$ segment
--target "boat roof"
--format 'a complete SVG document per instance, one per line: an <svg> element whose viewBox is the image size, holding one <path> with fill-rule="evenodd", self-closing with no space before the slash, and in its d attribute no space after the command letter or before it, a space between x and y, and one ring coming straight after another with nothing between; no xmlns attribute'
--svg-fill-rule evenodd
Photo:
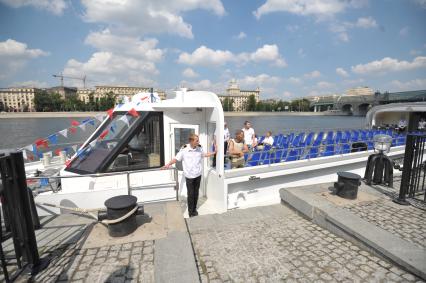
<svg viewBox="0 0 426 283"><path fill-rule="evenodd" d="M426 102L410 102L406 103L393 103L382 105L376 106L372 108L367 112L366 117L366 122L367 126L371 126L373 121L375 117L378 113L389 112L426 112Z"/></svg>

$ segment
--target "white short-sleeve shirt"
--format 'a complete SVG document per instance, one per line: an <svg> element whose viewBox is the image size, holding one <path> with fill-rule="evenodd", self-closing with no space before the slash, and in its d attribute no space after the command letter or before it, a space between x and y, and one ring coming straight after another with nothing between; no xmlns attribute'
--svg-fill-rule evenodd
<svg viewBox="0 0 426 283"><path fill-rule="evenodd" d="M265 144L273 145L274 141L274 138L271 136L267 137L266 136L262 142Z"/></svg>
<svg viewBox="0 0 426 283"><path fill-rule="evenodd" d="M253 137L255 134L254 130L253 128L249 128L249 129L244 128L242 129L244 133L244 140L245 144L249 145L250 146L252 145L253 141Z"/></svg>
<svg viewBox="0 0 426 283"><path fill-rule="evenodd" d="M196 148L191 148L190 144L187 144L183 147L182 147L175 157L177 161L182 161L184 177L189 178L196 178L202 174L202 164L204 152L201 146L197 146Z"/></svg>

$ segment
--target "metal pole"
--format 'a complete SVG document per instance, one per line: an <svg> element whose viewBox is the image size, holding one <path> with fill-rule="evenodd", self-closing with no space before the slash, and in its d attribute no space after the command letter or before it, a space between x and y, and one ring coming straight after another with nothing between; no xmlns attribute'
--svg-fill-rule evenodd
<svg viewBox="0 0 426 283"><path fill-rule="evenodd" d="M413 149L414 141L414 137L411 135L407 135L405 151L404 158L403 170L401 182L399 195L398 198L393 200L396 203L403 205L409 205L409 204L406 200L406 195L408 191L408 189L411 173L413 157L414 147Z"/></svg>
<svg viewBox="0 0 426 283"><path fill-rule="evenodd" d="M130 179L130 173L128 172L126 173L127 185L128 195L131 195Z"/></svg>

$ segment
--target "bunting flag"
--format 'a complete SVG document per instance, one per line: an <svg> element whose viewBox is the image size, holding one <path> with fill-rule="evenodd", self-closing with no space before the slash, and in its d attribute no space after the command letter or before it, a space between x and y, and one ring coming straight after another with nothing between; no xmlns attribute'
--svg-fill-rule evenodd
<svg viewBox="0 0 426 283"><path fill-rule="evenodd" d="M54 152L56 156L59 156L61 151L63 150L60 148L59 148L54 151Z"/></svg>
<svg viewBox="0 0 426 283"><path fill-rule="evenodd" d="M111 118L113 117L114 108L112 108L106 111L106 112L110 119Z"/></svg>
<svg viewBox="0 0 426 283"><path fill-rule="evenodd" d="M74 151L74 152L78 152L77 151L78 146L77 145L73 145L72 148Z"/></svg>
<svg viewBox="0 0 426 283"><path fill-rule="evenodd" d="M85 124L90 123L88 122L92 119L89 118L84 119L81 123L81 124Z"/></svg>
<svg viewBox="0 0 426 283"><path fill-rule="evenodd" d="M44 178L40 179L40 185L43 186L48 186L49 184L49 179L47 178Z"/></svg>
<svg viewBox="0 0 426 283"><path fill-rule="evenodd" d="M103 139L108 135L109 131L107 129L105 130L100 134L99 139Z"/></svg>
<svg viewBox="0 0 426 283"><path fill-rule="evenodd" d="M33 145L29 145L23 148L24 149L29 151L33 151L34 150L34 146Z"/></svg>
<svg viewBox="0 0 426 283"><path fill-rule="evenodd" d="M33 150L32 151L34 155L34 156L38 156L38 154L37 147L35 146L33 146Z"/></svg>
<svg viewBox="0 0 426 283"><path fill-rule="evenodd" d="M119 120L123 122L127 125L128 128L129 126L129 121L127 117L127 115L123 115Z"/></svg>
<svg viewBox="0 0 426 283"><path fill-rule="evenodd" d="M78 126L78 127L84 131L86 130L86 124L83 124L83 123Z"/></svg>
<svg viewBox="0 0 426 283"><path fill-rule="evenodd" d="M81 124L77 121L75 120L72 120L71 123L72 126L77 126Z"/></svg>
<svg viewBox="0 0 426 283"><path fill-rule="evenodd" d="M92 119L87 122L93 126L95 126L95 121Z"/></svg>
<svg viewBox="0 0 426 283"><path fill-rule="evenodd" d="M41 147L48 148L48 142L46 140L42 139L37 139L35 142L36 147Z"/></svg>
<svg viewBox="0 0 426 283"><path fill-rule="evenodd" d="M128 111L128 115L129 114L134 117L138 117L139 115L137 111L133 108L132 109Z"/></svg>
<svg viewBox="0 0 426 283"><path fill-rule="evenodd" d="M58 140L57 142L57 135L55 134L51 134L53 135L48 136L48 139L51 144L57 144Z"/></svg>
<svg viewBox="0 0 426 283"><path fill-rule="evenodd" d="M22 150L23 156L23 158L27 160L28 158L26 150Z"/></svg>
<svg viewBox="0 0 426 283"><path fill-rule="evenodd" d="M94 148L96 146L97 140L96 139L94 140L93 141L89 143L90 147Z"/></svg>
<svg viewBox="0 0 426 283"><path fill-rule="evenodd" d="M77 130L76 128L72 127L70 129L69 127L69 132L73 134L75 134Z"/></svg>
<svg viewBox="0 0 426 283"><path fill-rule="evenodd" d="M125 104L120 103L122 104L118 104L117 107L120 108Z"/></svg>
<svg viewBox="0 0 426 283"><path fill-rule="evenodd" d="M64 130L59 131L60 134L66 138L68 137L68 129L64 129Z"/></svg>
<svg viewBox="0 0 426 283"><path fill-rule="evenodd" d="M33 161L34 160L34 156L32 155L28 155L28 160Z"/></svg>
<svg viewBox="0 0 426 283"><path fill-rule="evenodd" d="M99 114L94 117L98 120L98 121L103 122L104 118L104 115L103 114Z"/></svg>
<svg viewBox="0 0 426 283"><path fill-rule="evenodd" d="M116 127L116 122L115 121L111 123L110 129L112 133L115 133L115 130L117 126Z"/></svg>

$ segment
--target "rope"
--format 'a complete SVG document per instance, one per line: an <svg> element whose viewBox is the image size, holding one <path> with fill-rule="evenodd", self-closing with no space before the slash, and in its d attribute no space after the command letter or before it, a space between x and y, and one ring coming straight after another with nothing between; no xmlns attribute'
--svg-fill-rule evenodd
<svg viewBox="0 0 426 283"><path fill-rule="evenodd" d="M138 207L137 204L133 209L123 216L119 218L111 220L104 220L100 222L103 224L109 225L111 224L115 224L120 222L126 219L131 216L137 211Z"/></svg>
<svg viewBox="0 0 426 283"><path fill-rule="evenodd" d="M58 208L73 211L77 213L88 214L97 220L99 219L91 212L96 212L100 210L101 210L101 208L93 209L88 209L76 207L69 207L53 204L40 202L36 202L37 205L41 205ZM111 220L107 220L99 221L103 224L109 225L111 224L115 224L123 221L134 214L137 211L138 207L137 204L134 208L124 215L116 219Z"/></svg>

